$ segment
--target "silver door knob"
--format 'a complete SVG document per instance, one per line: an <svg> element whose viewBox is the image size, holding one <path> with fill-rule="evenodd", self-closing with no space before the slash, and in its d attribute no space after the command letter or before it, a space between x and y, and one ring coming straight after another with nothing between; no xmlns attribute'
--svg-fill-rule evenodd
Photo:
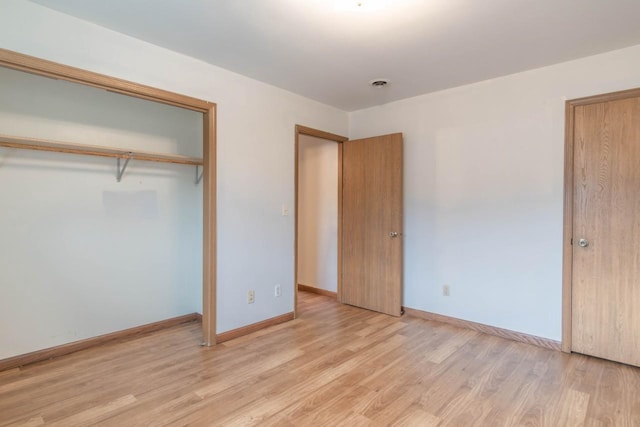
<svg viewBox="0 0 640 427"><path fill-rule="evenodd" d="M395 232L393 231L389 233L390 237L394 238L398 237L399 233L398 235L398 232Z"/></svg>
<svg viewBox="0 0 640 427"><path fill-rule="evenodd" d="M580 240L579 238L578 244L579 246L584 248L590 245L589 244L588 240L581 238Z"/></svg>

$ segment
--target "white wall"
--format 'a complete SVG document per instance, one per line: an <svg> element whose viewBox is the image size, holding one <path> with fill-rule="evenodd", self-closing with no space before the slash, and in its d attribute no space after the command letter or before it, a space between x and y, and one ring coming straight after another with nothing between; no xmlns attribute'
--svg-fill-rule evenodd
<svg viewBox="0 0 640 427"><path fill-rule="evenodd" d="M201 310L202 256L202 185L195 186L195 167L131 161L121 182L116 182L116 159L0 148L0 326L0 359ZM202 114L12 70L0 68L0 133L80 143L198 156L202 156Z"/></svg>
<svg viewBox="0 0 640 427"><path fill-rule="evenodd" d="M405 227L404 305L415 308L558 340L561 336L561 293L563 192L564 100L640 86L640 46L630 48L401 101L350 114L350 137L355 138L402 131L405 137L404 177ZM443 284L451 285L451 297L442 296Z"/></svg>
<svg viewBox="0 0 640 427"><path fill-rule="evenodd" d="M4 48L212 101L218 103L218 272L217 279L218 289L217 332L222 332L293 311L293 243L294 235L293 216L281 217L281 207L284 202L293 210L294 190L294 125L301 124L339 134L347 134L348 116L344 112L188 57L21 0L0 0L0 39ZM246 294L249 289L256 290L256 303L246 305ZM273 292L275 283L283 285L283 296L275 299Z"/></svg>
<svg viewBox="0 0 640 427"><path fill-rule="evenodd" d="M293 126L298 123L339 134L347 134L348 120L352 138L399 131L405 132L405 302L407 306L503 327L554 339L560 339L561 297L561 250L564 99L640 86L640 46L402 101L349 114L190 58L21 0L0 0L0 39L4 48L182 93L218 103L218 333L292 311L293 305L293 220L280 214L281 204L293 205ZM73 168L78 163L46 158L46 162L62 162L75 187ZM256 303L248 306L245 301L247 289L256 289ZM275 283L283 284L283 298L272 297ZM441 285L451 285L451 297L441 297ZM35 162L39 160L21 153L20 161ZM42 176L25 174L24 179L42 181ZM56 227L59 238L65 236L64 227ZM62 296L61 308L72 310ZM105 330L119 329L120 325L110 324ZM50 321L46 314L33 321ZM109 166L104 164L102 174L108 175ZM137 295L138 303L149 296Z"/></svg>
<svg viewBox="0 0 640 427"><path fill-rule="evenodd" d="M337 256L338 146L336 142L300 134L299 141L298 235L298 283L334 292L337 292Z"/></svg>

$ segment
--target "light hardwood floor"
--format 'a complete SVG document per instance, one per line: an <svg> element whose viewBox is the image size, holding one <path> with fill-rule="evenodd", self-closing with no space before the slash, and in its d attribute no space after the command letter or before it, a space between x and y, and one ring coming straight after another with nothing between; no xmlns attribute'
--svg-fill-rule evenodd
<svg viewBox="0 0 640 427"><path fill-rule="evenodd" d="M442 324L405 316L400 319L336 303L328 297L306 293L299 293L300 318L211 348L198 347L202 328L193 322L124 342L109 344L22 368L0 372L0 425L205 426L209 425L312 426L408 425L425 426L640 426L640 369L580 355L569 355Z"/></svg>

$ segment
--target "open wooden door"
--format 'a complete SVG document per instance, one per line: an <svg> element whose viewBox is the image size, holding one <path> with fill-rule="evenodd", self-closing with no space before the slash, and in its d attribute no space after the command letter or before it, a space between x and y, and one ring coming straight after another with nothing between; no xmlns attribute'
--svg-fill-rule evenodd
<svg viewBox="0 0 640 427"><path fill-rule="evenodd" d="M338 297L342 303L348 304L396 316L401 315L403 249L402 236L402 211L403 139L401 133L343 142L342 154L342 215L341 284Z"/></svg>

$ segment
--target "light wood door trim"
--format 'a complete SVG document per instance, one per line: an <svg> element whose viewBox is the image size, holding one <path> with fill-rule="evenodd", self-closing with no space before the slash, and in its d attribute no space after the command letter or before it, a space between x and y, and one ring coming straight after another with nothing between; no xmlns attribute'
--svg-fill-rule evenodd
<svg viewBox="0 0 640 427"><path fill-rule="evenodd" d="M294 155L295 159L294 174L294 203L295 207L294 222L294 282L292 288L294 291L294 318L297 318L298 295L297 289L298 277L298 253L299 199L298 195L299 187L299 135L305 135L315 137L338 143L338 225L337 270L338 274L337 281L338 296L340 295L341 283L341 252L342 240L341 236L342 222L342 152L343 142L348 141L348 138L343 136L300 125L295 125L295 144Z"/></svg>
<svg viewBox="0 0 640 427"><path fill-rule="evenodd" d="M338 143L347 141L349 138L342 136L300 125L296 125L296 130L297 134L301 134L331 141L338 142Z"/></svg>
<svg viewBox="0 0 640 427"><path fill-rule="evenodd" d="M565 143L564 188L563 243L563 249L562 316L562 351L570 354L572 347L572 286L573 264L573 244L572 246L574 219L574 152L575 148L574 135L575 110L577 106L587 105L636 97L640 97L640 88L581 98L567 101L565 109Z"/></svg>
<svg viewBox="0 0 640 427"><path fill-rule="evenodd" d="M203 169L203 239L203 319L202 326L203 336L202 345L211 346L216 344L216 324L217 302L216 282L217 272L217 235L216 231L217 217L217 161L216 138L217 131L216 124L216 105L213 105L211 110L203 115L203 158L204 162Z"/></svg>
<svg viewBox="0 0 640 427"><path fill-rule="evenodd" d="M203 113L203 218L203 344L209 346L215 344L216 318L216 104L195 98L101 74L30 56L0 48L0 66L46 77L72 82L121 94Z"/></svg>
<svg viewBox="0 0 640 427"><path fill-rule="evenodd" d="M134 97L153 101L203 113L208 112L212 103L195 98L113 77L50 61L0 48L0 66L39 75L50 78L68 81L102 89Z"/></svg>
<svg viewBox="0 0 640 427"><path fill-rule="evenodd" d="M566 104L565 115L566 115L565 126L565 153L564 176L564 212L563 235L563 265L562 308L563 312L562 317L562 352L571 353L571 342L572 330L571 326L572 310L572 277L573 255L572 239L573 231L573 154L574 105L569 100Z"/></svg>
<svg viewBox="0 0 640 427"><path fill-rule="evenodd" d="M338 211L337 234L337 272L338 276L336 293L338 301L342 303L342 274L343 264L342 255L343 215L343 157L344 141L338 144L338 206L337 204Z"/></svg>

